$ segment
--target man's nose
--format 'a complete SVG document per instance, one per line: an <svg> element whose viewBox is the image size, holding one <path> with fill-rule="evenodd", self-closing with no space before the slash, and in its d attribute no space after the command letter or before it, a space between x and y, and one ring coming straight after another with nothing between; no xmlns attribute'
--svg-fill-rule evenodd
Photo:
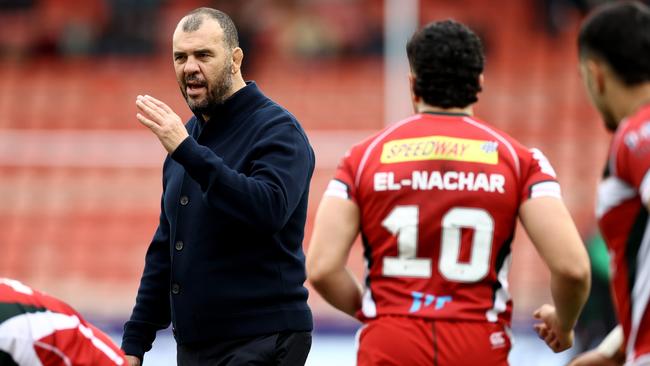
<svg viewBox="0 0 650 366"><path fill-rule="evenodd" d="M196 61L193 57L189 57L184 67L184 71L186 75L191 75L199 72L201 70L200 69L197 62Z"/></svg>

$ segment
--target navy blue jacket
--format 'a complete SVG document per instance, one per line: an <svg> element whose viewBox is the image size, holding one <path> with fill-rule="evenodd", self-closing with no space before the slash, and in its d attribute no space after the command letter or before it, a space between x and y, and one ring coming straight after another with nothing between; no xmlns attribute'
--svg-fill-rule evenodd
<svg viewBox="0 0 650 366"><path fill-rule="evenodd" d="M125 325L122 347L127 354L140 357L151 348L156 331L167 327L171 320L177 342L181 344L268 334L285 330L308 331L312 330L312 316L306 301L304 254L302 248L307 208L309 186L315 163L314 153L304 132L294 116L261 93L253 81L237 92L212 113L207 124L194 117L185 125L190 135L165 161L163 168L163 193L159 225L146 254L145 267L131 318Z"/></svg>

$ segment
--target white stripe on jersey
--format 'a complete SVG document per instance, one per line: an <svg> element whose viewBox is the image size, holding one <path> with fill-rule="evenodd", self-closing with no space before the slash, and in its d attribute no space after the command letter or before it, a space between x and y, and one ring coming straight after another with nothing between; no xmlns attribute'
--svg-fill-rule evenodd
<svg viewBox="0 0 650 366"><path fill-rule="evenodd" d="M363 297L362 302L362 312L365 317L372 318L376 317L377 315L376 305L372 297L372 293L369 287L366 287Z"/></svg>
<svg viewBox="0 0 650 366"><path fill-rule="evenodd" d="M535 184L531 186L530 198L545 197L552 197L562 199L561 192L561 188L559 182L549 181L541 182Z"/></svg>
<svg viewBox="0 0 650 366"><path fill-rule="evenodd" d="M596 210L596 215L598 219L605 215L609 210L621 204L622 202L627 200L636 196L635 190L624 181L617 177L612 175L603 180L598 187Z"/></svg>
<svg viewBox="0 0 650 366"><path fill-rule="evenodd" d="M639 191L640 193L642 204L646 207L650 201L650 168L645 174L640 185Z"/></svg>
<svg viewBox="0 0 650 366"><path fill-rule="evenodd" d="M333 178L329 183L323 196L328 196L337 197L345 199L350 199L347 185L340 181Z"/></svg>
<svg viewBox="0 0 650 366"><path fill-rule="evenodd" d="M79 326L79 330L85 337L91 341L93 345L103 353L110 359L118 365L123 365L123 359L109 346L103 341L95 336L92 329L80 324Z"/></svg>
<svg viewBox="0 0 650 366"><path fill-rule="evenodd" d="M16 280L11 279L7 278L0 278L0 284L3 284L8 286L12 288L16 292L28 295L33 295L33 290L29 287Z"/></svg>
<svg viewBox="0 0 650 366"><path fill-rule="evenodd" d="M358 170L355 179L355 187L359 187L361 176L368 158L370 154L377 144L382 140L389 134L398 128L408 123L421 118L422 117L421 113L398 122L394 125L388 128L382 133L373 140L366 149L364 153L360 162Z"/></svg>
<svg viewBox="0 0 650 366"><path fill-rule="evenodd" d="M535 148L531 148L530 151L533 157L537 162L542 172L553 177L553 178L557 178L556 172L550 163L548 159L539 149Z"/></svg>
<svg viewBox="0 0 650 366"><path fill-rule="evenodd" d="M616 162L618 151L619 153L619 147L622 142L624 134L623 131L627 125L629 119L625 118L620 122L615 134L613 138L610 150L611 152L608 158L609 171L611 175L618 175Z"/></svg>
<svg viewBox="0 0 650 366"><path fill-rule="evenodd" d="M364 324L359 328L355 334L355 342L354 346L355 350L355 354L358 354L359 349L360 345L360 339L363 331L367 328L368 324L366 324L368 323Z"/></svg>
<svg viewBox="0 0 650 366"><path fill-rule="evenodd" d="M486 311L486 317L489 322L497 322L499 314L505 311L507 307L507 303L511 298L510 294L508 290L509 285L508 280L508 275L512 261L512 254L508 254L506 257L502 266L498 273L497 278L501 286L494 295L494 303L492 308Z"/></svg>
<svg viewBox="0 0 650 366"><path fill-rule="evenodd" d="M54 333L61 330L78 329L80 333L91 341L94 346L102 352L117 365L123 365L123 359L100 339L95 336L90 328L83 326L77 316L44 311L44 312L22 314L8 319L0 324L0 349L10 354L19 365L35 365L40 366L41 364L34 350L33 342L37 341ZM6 334L11 335L11 337L5 337Z"/></svg>
<svg viewBox="0 0 650 366"><path fill-rule="evenodd" d="M642 355L642 356L633 361L629 361L625 363L625 366L650 366L650 354L645 354L647 355Z"/></svg>
<svg viewBox="0 0 650 366"><path fill-rule="evenodd" d="M43 366L35 351L33 342L34 340L30 333L30 322L26 316L22 315L8 319L0 324L0 350L9 354L18 365L24 365Z"/></svg>
<svg viewBox="0 0 650 366"><path fill-rule="evenodd" d="M502 143L504 144L511 154L512 157L515 164L517 177L520 178L521 176L521 172L519 158L511 144L502 136L498 133L492 129L468 117L464 117L462 120L474 126L487 132L496 138Z"/></svg>
<svg viewBox="0 0 650 366"><path fill-rule="evenodd" d="M71 360L59 349L52 345L42 342L34 342L34 348L39 347L47 350L50 352L55 354L60 357L63 362L66 366L73 366Z"/></svg>
<svg viewBox="0 0 650 366"><path fill-rule="evenodd" d="M641 322L643 317L646 312L647 307L650 297L650 266L647 265L650 263L650 218L646 223L646 227L636 260L636 269L634 286L632 290L632 302L631 329L627 345L626 355L633 357L636 340Z"/></svg>

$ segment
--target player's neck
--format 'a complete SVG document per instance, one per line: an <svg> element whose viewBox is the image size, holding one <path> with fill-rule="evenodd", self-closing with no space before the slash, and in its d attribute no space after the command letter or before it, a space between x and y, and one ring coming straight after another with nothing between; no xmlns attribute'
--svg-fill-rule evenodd
<svg viewBox="0 0 650 366"><path fill-rule="evenodd" d="M618 121L628 117L636 113L642 106L650 104L650 82L647 82L631 88L624 88L617 96L617 103L615 103L616 108L612 109Z"/></svg>
<svg viewBox="0 0 650 366"><path fill-rule="evenodd" d="M464 114L469 116L473 116L473 111L472 104L464 108L455 108L457 107L450 108L445 108L434 106L429 105L424 103L418 103L416 106L416 113L429 113L452 114Z"/></svg>

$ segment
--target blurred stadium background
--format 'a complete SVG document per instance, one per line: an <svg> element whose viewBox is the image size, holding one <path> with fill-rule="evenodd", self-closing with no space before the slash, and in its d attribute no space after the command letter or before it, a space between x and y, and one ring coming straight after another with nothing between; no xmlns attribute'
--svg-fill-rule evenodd
<svg viewBox="0 0 650 366"><path fill-rule="evenodd" d="M250 0L245 1L149 0L0 0L0 233L0 276L12 277L64 299L119 339L122 325L134 304L145 252L157 221L161 183L160 173L164 152L155 138L136 122L134 101L137 94L151 94L169 103L184 119L190 114L179 92L171 63L171 34L177 21L189 10L199 6L213 6L231 14L239 28L245 56L244 78L256 80L265 92L296 115L306 129L317 153L317 169L312 185L310 220L339 158L352 143L411 111L407 99L394 96L406 91L406 74L391 65L385 40L394 37L403 47L409 28L390 28L404 31L383 36L393 20L411 16L421 23L450 17L468 24L483 38L487 55L486 83L476 110L476 114L529 145L541 148L555 165L566 201L585 241L596 233L593 212L595 189L610 139L586 99L578 76L575 38L580 19L595 0ZM547 271L524 234L514 242L514 262L510 278L515 304L513 365L559 365L571 355L551 355L531 333L531 311L549 298ZM316 318L316 335L310 365L346 365L354 363L354 332L359 324L339 314L312 291L310 302ZM163 333L146 359L149 365L174 365L175 348L169 333ZM598 335L605 329L588 330L607 316L596 308L585 333ZM361 247L357 244L349 264L362 276ZM392 87L394 79L404 85ZM305 246L311 233L308 225Z"/></svg>

